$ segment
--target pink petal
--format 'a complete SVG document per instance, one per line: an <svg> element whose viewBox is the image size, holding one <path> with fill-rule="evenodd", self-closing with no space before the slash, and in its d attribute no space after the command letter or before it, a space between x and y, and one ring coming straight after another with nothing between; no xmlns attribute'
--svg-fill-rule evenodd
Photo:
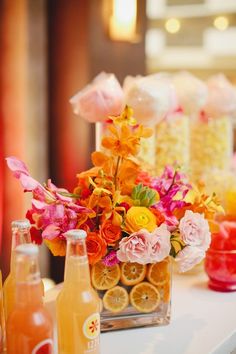
<svg viewBox="0 0 236 354"><path fill-rule="evenodd" d="M13 156L11 157L7 157L6 160L8 166L10 170L12 170L14 172L20 172L26 175L29 175L29 172L27 167L24 162L17 158Z"/></svg>
<svg viewBox="0 0 236 354"><path fill-rule="evenodd" d="M27 191L32 191L38 187L41 186L40 183L30 176L23 173L20 173L19 177L18 177L21 184L23 188Z"/></svg>
<svg viewBox="0 0 236 354"><path fill-rule="evenodd" d="M55 194L56 194L57 199L58 199L63 202L69 203L72 202L72 198L67 196L61 195L61 194L56 192Z"/></svg>
<svg viewBox="0 0 236 354"><path fill-rule="evenodd" d="M60 233L60 228L55 225L51 224L52 225L48 225L45 229L42 234L42 237L45 239L52 240L57 237Z"/></svg>
<svg viewBox="0 0 236 354"><path fill-rule="evenodd" d="M32 204L35 209L39 210L43 210L48 204L42 201L40 201L36 199L32 199Z"/></svg>
<svg viewBox="0 0 236 354"><path fill-rule="evenodd" d="M69 202L68 207L78 213L84 212L85 213L91 213L92 211L91 209L78 205L74 203L70 203Z"/></svg>

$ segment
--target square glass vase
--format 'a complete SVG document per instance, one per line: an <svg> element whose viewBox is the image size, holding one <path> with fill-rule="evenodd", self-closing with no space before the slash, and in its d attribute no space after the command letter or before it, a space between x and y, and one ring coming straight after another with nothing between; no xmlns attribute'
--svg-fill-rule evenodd
<svg viewBox="0 0 236 354"><path fill-rule="evenodd" d="M96 282L96 277L100 275L100 281L104 280L104 284L93 287L108 287L107 289L101 290L96 289L102 302L103 306L101 314L101 332L131 328L166 325L170 323L171 291L172 275L171 260L169 256L166 259L160 262L153 264L142 265L137 263L122 263L111 267L105 266L101 263L91 271L91 275L93 286Z"/></svg>

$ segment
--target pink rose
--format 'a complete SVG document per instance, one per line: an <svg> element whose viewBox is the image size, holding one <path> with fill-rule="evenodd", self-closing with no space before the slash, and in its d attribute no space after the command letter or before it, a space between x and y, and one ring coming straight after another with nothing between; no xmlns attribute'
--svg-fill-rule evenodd
<svg viewBox="0 0 236 354"><path fill-rule="evenodd" d="M117 258L122 262L136 262L142 264L147 264L149 261L149 255L151 252L150 233L145 229L141 229L141 230L132 234L128 237L124 237L120 242L119 245L119 249L117 252Z"/></svg>
<svg viewBox="0 0 236 354"><path fill-rule="evenodd" d="M179 270L180 272L184 272L189 270L202 261L205 256L205 251L201 248L200 247L186 246L184 249L179 252L175 259L179 264Z"/></svg>
<svg viewBox="0 0 236 354"><path fill-rule="evenodd" d="M169 255L171 247L170 241L170 237L171 235L167 228L167 224L162 224L153 231L150 238L151 247L151 251L149 257L149 263L154 263L162 261L165 258Z"/></svg>
<svg viewBox="0 0 236 354"><path fill-rule="evenodd" d="M116 115L120 114L122 110L123 100L123 91L119 83L114 74L108 74L103 72L96 76L92 82L70 99L70 103L72 104L74 113L80 116L84 119L89 122L102 122L107 120L110 115Z"/></svg>
<svg viewBox="0 0 236 354"><path fill-rule="evenodd" d="M166 225L162 224L162 225L158 227L151 233L144 229L139 230L139 231L132 234L128 237L122 239L119 244L119 249L117 252L117 258L122 262L136 262L142 264L152 263L159 262L168 256L171 248L170 241L170 233L168 230Z"/></svg>
<svg viewBox="0 0 236 354"><path fill-rule="evenodd" d="M201 248L205 251L209 247L211 239L208 222L207 221L202 214L192 212L191 210L187 210L184 216L180 221L179 227L180 231L180 235L185 244L191 246L197 246Z"/></svg>

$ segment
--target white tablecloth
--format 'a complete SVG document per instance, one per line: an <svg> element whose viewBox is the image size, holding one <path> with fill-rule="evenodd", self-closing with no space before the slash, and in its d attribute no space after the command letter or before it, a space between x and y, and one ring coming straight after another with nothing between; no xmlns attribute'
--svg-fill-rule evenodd
<svg viewBox="0 0 236 354"><path fill-rule="evenodd" d="M207 286L207 277L203 272L196 275L174 275L172 297L172 316L171 323L166 326L134 329L105 333L101 334L101 354L214 354L236 354L236 292L228 293L222 293L209 290ZM50 310L54 312L53 302L56 292L55 290L51 290L46 295L46 303Z"/></svg>

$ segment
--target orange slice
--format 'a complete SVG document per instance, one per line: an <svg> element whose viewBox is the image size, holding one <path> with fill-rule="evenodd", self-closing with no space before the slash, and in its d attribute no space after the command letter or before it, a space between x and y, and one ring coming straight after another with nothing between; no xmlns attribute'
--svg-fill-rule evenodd
<svg viewBox="0 0 236 354"><path fill-rule="evenodd" d="M115 286L119 282L120 276L120 269L118 264L117 264L113 266L109 267L105 265L101 262L99 262L92 266L91 273L91 278L92 284L96 290L106 290L111 288Z"/></svg>
<svg viewBox="0 0 236 354"><path fill-rule="evenodd" d="M161 297L161 299L164 303L168 303L170 300L171 288L171 284L169 279L167 282L162 285L158 285L157 288L160 293Z"/></svg>
<svg viewBox="0 0 236 354"><path fill-rule="evenodd" d="M147 278L149 282L156 286L165 284L169 279L170 276L169 271L169 262L168 258L160 262L152 264L149 265L147 273Z"/></svg>
<svg viewBox="0 0 236 354"><path fill-rule="evenodd" d="M158 306L160 302L160 294L156 287L151 284L147 282L143 282L138 284L133 287L130 293L130 301L133 307L137 309L140 312L148 313L154 311Z"/></svg>
<svg viewBox="0 0 236 354"><path fill-rule="evenodd" d="M114 313L117 313L122 311L128 306L129 302L129 298L127 290L120 286L117 286L113 288L108 290L107 290L103 298L103 302L105 309L106 309Z"/></svg>
<svg viewBox="0 0 236 354"><path fill-rule="evenodd" d="M126 262L121 264L121 281L124 285L131 286L135 285L143 281L145 277L146 273L147 266L138 263L134 263Z"/></svg>

